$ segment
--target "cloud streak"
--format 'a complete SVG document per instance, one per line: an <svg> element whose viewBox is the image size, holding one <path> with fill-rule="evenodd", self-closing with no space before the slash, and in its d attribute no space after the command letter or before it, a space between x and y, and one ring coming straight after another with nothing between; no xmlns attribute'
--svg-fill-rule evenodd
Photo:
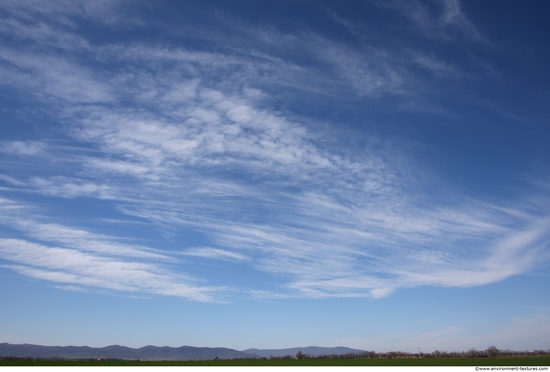
<svg viewBox="0 0 550 372"><path fill-rule="evenodd" d="M224 288L204 286L197 279L183 273L181 268L171 270L169 266L181 266L184 262L171 253L134 244L120 243L118 237L96 234L82 228L78 228L52 223L42 223L25 217L31 210L37 213L37 209L9 199L1 199L1 205L5 214L0 220L1 224L20 231L26 239L16 239L12 238L0 239L0 258L11 263L2 265L27 276L69 286L73 288L106 290L154 295L164 295L181 297L196 301L221 302Z"/></svg>
<svg viewBox="0 0 550 372"><path fill-rule="evenodd" d="M72 249L45 246L15 239L0 239L0 253L2 257L16 263L7 266L22 274L33 278L66 285L75 285L131 293L177 296L197 301L214 301L213 293L221 291L218 289L203 287L187 283L191 280L184 275L166 270L160 270L159 266L146 263L124 261L109 259L101 256L88 254Z"/></svg>

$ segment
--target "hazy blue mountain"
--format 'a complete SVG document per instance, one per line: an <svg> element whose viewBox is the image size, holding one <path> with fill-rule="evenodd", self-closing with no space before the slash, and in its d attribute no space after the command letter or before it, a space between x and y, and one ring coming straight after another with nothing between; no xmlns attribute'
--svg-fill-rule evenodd
<svg viewBox="0 0 550 372"><path fill-rule="evenodd" d="M249 349L241 351L227 348L192 347L193 346L171 347L147 346L140 348L131 348L118 345L114 345L98 348L83 346L47 346L27 344L18 344L0 343L0 357L60 358L71 359L102 359L153 360L199 360L226 359L246 359L256 357L275 357L294 356L300 351L308 356L315 357L322 355L362 354L367 351L341 347L318 347L312 346L281 349Z"/></svg>
<svg viewBox="0 0 550 372"><path fill-rule="evenodd" d="M357 354L365 353L367 351L363 350L353 349L345 347L322 347L311 346L307 347L300 347L281 349L248 349L241 352L254 355L257 357L283 357L289 355L294 357L299 351L309 356L314 357L322 355L334 355Z"/></svg>
<svg viewBox="0 0 550 372"><path fill-rule="evenodd" d="M69 346L46 346L27 344L16 344L0 343L0 357L8 357L58 358L73 359L79 359L100 358L104 359L111 358L115 359L146 360L209 360L217 358L220 359L236 359L251 358L252 356L243 352L227 348L216 348L184 346L175 348L171 347L167 347L147 346L135 349L117 345L113 345L101 348Z"/></svg>

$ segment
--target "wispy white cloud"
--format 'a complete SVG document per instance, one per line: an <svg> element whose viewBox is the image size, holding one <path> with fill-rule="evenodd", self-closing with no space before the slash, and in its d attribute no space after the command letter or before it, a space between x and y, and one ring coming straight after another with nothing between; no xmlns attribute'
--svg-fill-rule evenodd
<svg viewBox="0 0 550 372"><path fill-rule="evenodd" d="M425 2L414 0L406 2L392 1L374 3L380 6L393 8L411 21L426 37L440 39L446 39L459 38L479 42L487 42L481 34L463 11L460 0L436 0Z"/></svg>
<svg viewBox="0 0 550 372"><path fill-rule="evenodd" d="M250 259L245 255L237 252L220 249L216 248L206 247L198 247L194 248L185 250L182 254L190 256L200 257L212 259L230 260L241 261L247 261Z"/></svg>
<svg viewBox="0 0 550 372"><path fill-rule="evenodd" d="M454 27L463 34L473 40L478 41L485 41L483 37L476 28L469 20L466 15L462 12L460 0L442 0L443 12L439 20L440 23L445 26L450 26Z"/></svg>
<svg viewBox="0 0 550 372"><path fill-rule="evenodd" d="M13 18L5 19L0 27L0 31L5 35L8 35L22 43L26 43L30 40L39 44L38 49L45 50L48 48L54 48L62 50L68 50L72 51L79 50L91 51L91 47L90 43L73 32L61 29L43 22L38 23L30 22L29 23Z"/></svg>
<svg viewBox="0 0 550 372"><path fill-rule="evenodd" d="M214 301L221 289L201 286L193 283L192 279L180 273L172 272L156 264L118 260L82 252L72 249L53 247L15 239L0 239L0 254L2 258L17 263L7 266L22 274L34 278L52 282L125 292L131 292L182 297L198 301Z"/></svg>
<svg viewBox="0 0 550 372"><path fill-rule="evenodd" d="M465 74L459 70L454 66L433 56L418 52L412 52L412 61L422 68L429 72L438 77L453 78L464 78Z"/></svg>
<svg viewBox="0 0 550 372"><path fill-rule="evenodd" d="M134 244L121 243L122 238L92 232L85 228L78 228L60 224L41 221L47 218L40 209L28 204L9 199L1 198L0 205L4 213L0 219L0 224L23 233L27 237L32 239L56 244L60 246L78 250L93 252L115 257L132 257L164 261L173 261L166 252ZM30 214L35 218L29 218Z"/></svg>
<svg viewBox="0 0 550 372"><path fill-rule="evenodd" d="M206 286L197 279L183 273L181 269L183 261L170 252L135 244L120 243L121 238L92 232L83 228L77 228L57 223L43 223L36 219L45 218L36 207L8 199L0 199L0 206L4 213L0 220L0 224L22 233L25 239L16 239L12 238L0 239L0 259L12 263L3 265L27 276L51 282L60 283L71 288L75 287L81 290L98 289L137 293L176 296L198 301L224 301L222 293L227 289ZM30 214L35 215L35 219L28 218Z"/></svg>
<svg viewBox="0 0 550 372"><path fill-rule="evenodd" d="M0 144L0 151L9 155L24 156L34 156L39 155L44 152L45 148L45 144L40 142L34 141L5 141Z"/></svg>
<svg viewBox="0 0 550 372"><path fill-rule="evenodd" d="M393 167L390 159L363 157L359 163L341 153L322 151L306 127L258 109L249 101L228 97L220 91L205 90L203 102L212 116L195 116L199 106L191 106L191 116L201 124L199 129L164 120L152 113L143 121L132 112L128 116L99 109L86 119L75 132L78 138L92 144L102 151L104 158L81 157L84 166L97 172L97 176L113 174L154 175L129 188L125 178L112 178L105 184L65 178L32 179L29 185L46 194L69 198L86 197L124 201L119 211L163 225L195 228L207 235L221 248L191 248L186 251L188 256L247 261L258 270L288 276L286 289L295 295L316 297L339 296L369 296L380 298L399 288L420 285L467 286L490 283L524 271L534 263L528 260L519 268L516 255L505 256L496 266L490 264L512 245L490 247L488 240L509 234L514 246L522 247L524 253L531 252L530 240L515 238L508 225L512 217L500 216L494 212L497 208L483 208L473 204L458 206L424 207L402 194L409 181ZM56 234L56 242L75 244L87 252L121 247L103 242L99 245L83 244L84 237L60 238L61 234ZM222 174L230 170L256 176L256 184L226 178L221 184L219 176L197 170L213 169ZM25 229L26 234L45 240L51 239L40 232L60 230L53 224L35 225ZM460 248L465 242L478 246L470 252ZM533 240L540 240L543 230L537 229ZM224 214L232 215L231 220L220 220ZM523 217L525 213L509 213L510 216ZM429 275L425 270L426 265L431 267ZM264 178L270 174L276 179Z"/></svg>
<svg viewBox="0 0 550 372"><path fill-rule="evenodd" d="M26 183L15 178L8 176L4 175L0 175L0 180L1 180L10 185L18 187L22 186L26 186Z"/></svg>
<svg viewBox="0 0 550 372"><path fill-rule="evenodd" d="M359 52L337 44L329 43L317 51L322 54L322 58L325 59L333 65L337 74L342 77L361 95L376 97L387 94L400 94L404 92L406 84L409 80L407 73L400 64L397 64L392 61L393 56L383 49L370 49Z"/></svg>
<svg viewBox="0 0 550 372"><path fill-rule="evenodd" d="M28 185L40 193L53 196L57 196L69 198L80 197L89 197L99 199L118 199L118 197L113 194L114 190L106 184L91 182L80 179L73 179L63 176L55 176L48 179L38 177L34 177L29 181Z"/></svg>
<svg viewBox="0 0 550 372"><path fill-rule="evenodd" d="M324 123L269 106L270 97L290 91L308 94L322 92L335 97L343 92L355 99L412 96L422 78L414 73L418 66L438 78L463 75L449 62L419 51L401 51L384 47L355 48L308 32L284 38L274 29L253 39L278 39L278 51L266 52L264 46L248 52L237 45L213 52L141 43L93 45L79 37L72 24L31 26L15 5L8 4L19 18L11 21L28 43L44 42L63 48L66 54L3 46L0 50L0 76L2 83L34 97L64 124L59 130L86 150L85 154L66 148L56 148L55 164L28 179L7 173L3 179L27 192L68 199L91 198L107 202L118 212L173 231L191 229L209 240L206 244L177 247L188 261L207 258L234 261L283 278L280 287L230 289L258 297L384 297L401 288L424 285L447 286L475 286L493 282L524 272L535 265L536 248L547 241L547 212L526 209L513 202L482 204L448 191L452 203L442 201L423 189L435 189L414 176L423 170L400 149L381 149L371 143L357 150L336 145ZM216 298L217 288L190 284L195 280L167 267L177 253L122 243L124 238L94 233L83 227L67 226L44 217L30 219L11 211L16 218L3 217L2 222L25 236L2 240L3 259L17 263L10 266L24 275L60 283L135 292L175 295L201 300ZM438 3L443 15L436 18L428 6L414 1L400 3L424 31L454 27L473 38L475 30L460 9L459 2ZM39 142L6 141L2 147L3 154L19 156L18 165L28 165L24 157L39 155L43 150ZM302 54L307 64L283 56L298 45L307 45ZM34 13L62 12L42 4ZM88 8L94 14L104 14L104 5ZM70 176L61 169L68 163L75 172ZM55 262L64 253L68 259ZM14 209L8 201L2 207ZM93 273L87 265L99 267Z"/></svg>
<svg viewBox="0 0 550 372"><path fill-rule="evenodd" d="M47 103L51 98L60 99L68 103L82 103L86 104L112 101L114 97L110 86L103 82L105 79L89 69L67 59L40 53L20 52L3 48L0 52L0 59L4 62L0 66L0 74L4 85L8 84L19 89L23 89L28 93L35 94Z"/></svg>
<svg viewBox="0 0 550 372"><path fill-rule="evenodd" d="M141 18L131 11L127 11L126 1L103 1L105 0L75 2L63 0L45 3L37 3L31 0L16 1L14 0L7 0L2 3L2 9L9 12L10 15L27 22L33 22L38 19L73 29L77 29L80 21L84 20L99 23L105 26L120 28L125 28L131 26L135 27L143 24Z"/></svg>

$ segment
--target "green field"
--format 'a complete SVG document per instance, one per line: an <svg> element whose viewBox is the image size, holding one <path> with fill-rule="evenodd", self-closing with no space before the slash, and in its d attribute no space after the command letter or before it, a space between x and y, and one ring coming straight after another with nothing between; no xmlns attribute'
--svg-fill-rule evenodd
<svg viewBox="0 0 550 372"><path fill-rule="evenodd" d="M66 360L0 360L0 366L153 366L157 367L166 366L269 366L550 366L550 356L533 357L497 357L493 358L481 357L451 358L392 359L286 359L244 360L191 361L153 361L97 360L76 360L72 361Z"/></svg>

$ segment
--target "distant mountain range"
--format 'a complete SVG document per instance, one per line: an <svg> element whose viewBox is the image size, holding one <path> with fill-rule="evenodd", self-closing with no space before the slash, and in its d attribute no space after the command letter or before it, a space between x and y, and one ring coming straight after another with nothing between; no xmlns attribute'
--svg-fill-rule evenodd
<svg viewBox="0 0 550 372"><path fill-rule="evenodd" d="M224 359L244 359L270 357L294 356L300 351L304 354L314 357L321 355L340 355L352 353L362 353L366 351L340 347L329 348L323 347L311 347L280 349L250 349L242 351L226 348L190 347L192 346L172 347L147 346L140 348L132 348L116 345L98 348L83 346L46 346L27 344L18 344L0 343L0 357L38 358L59 359L111 359L140 360L203 360Z"/></svg>
<svg viewBox="0 0 550 372"><path fill-rule="evenodd" d="M184 346L175 348L169 347L146 346L141 348L131 348L123 346L115 345L100 348L96 348L84 346L46 346L26 344L10 344L4 343L0 345L0 357L18 357L80 359L111 359L140 360L198 360L225 359L240 359L253 357L251 355L231 349L225 348L213 348Z"/></svg>

